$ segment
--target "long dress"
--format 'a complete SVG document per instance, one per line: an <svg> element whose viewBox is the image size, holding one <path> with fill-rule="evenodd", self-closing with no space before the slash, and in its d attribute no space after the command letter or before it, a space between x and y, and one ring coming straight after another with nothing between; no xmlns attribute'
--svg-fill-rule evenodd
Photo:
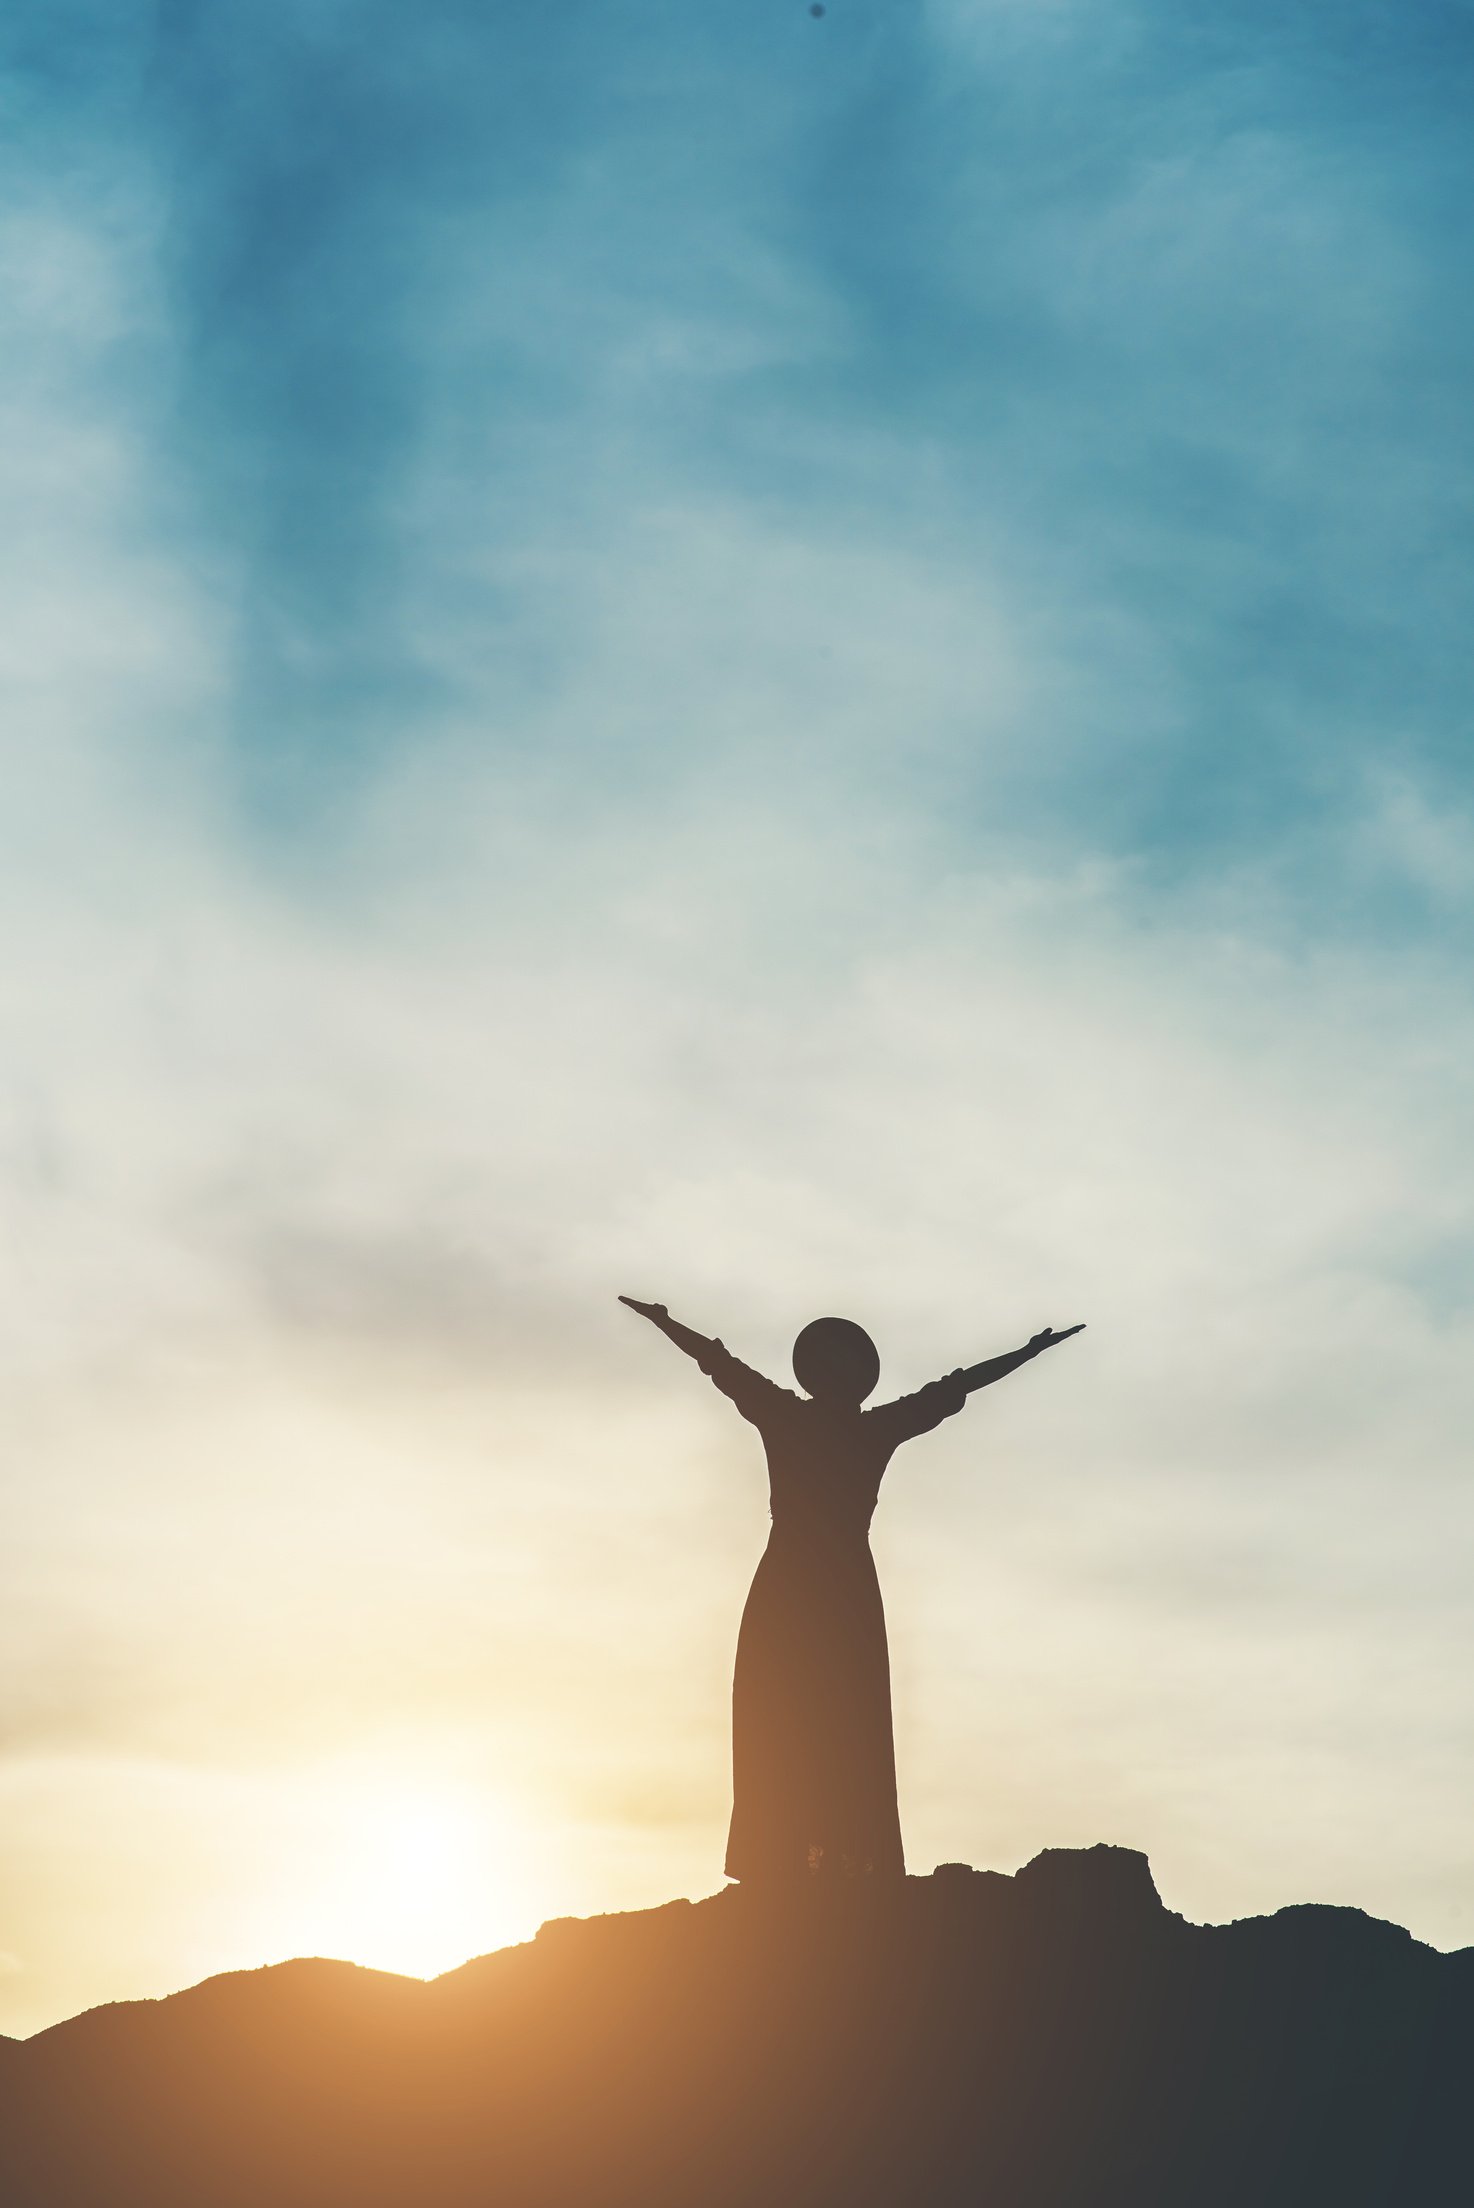
<svg viewBox="0 0 1474 2208"><path fill-rule="evenodd" d="M800 1397L751 1370L716 1342L702 1366L762 1436L769 1468L772 1530L747 1600L739 1634L733 1686L733 1809L726 1861L727 1877L752 1883L781 1881L810 1871L900 1877L905 1870L898 1810L885 1616L868 1536L882 1475L895 1448L961 1408L967 1392L956 1375L874 1409L838 1408Z"/></svg>

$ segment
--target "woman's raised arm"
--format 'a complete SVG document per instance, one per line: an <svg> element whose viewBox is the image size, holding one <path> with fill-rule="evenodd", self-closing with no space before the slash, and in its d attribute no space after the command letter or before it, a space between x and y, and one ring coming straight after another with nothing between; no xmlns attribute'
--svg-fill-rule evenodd
<svg viewBox="0 0 1474 2208"><path fill-rule="evenodd" d="M618 1300L653 1323L686 1354L700 1363L708 1359L716 1345L714 1341L671 1318L665 1305L641 1302L621 1294Z"/></svg>
<svg viewBox="0 0 1474 2208"><path fill-rule="evenodd" d="M968 1394L995 1382L1044 1351L1084 1330L1084 1322L1062 1331L1047 1328L1035 1336L1021 1349L979 1363L962 1371L960 1377Z"/></svg>
<svg viewBox="0 0 1474 2208"><path fill-rule="evenodd" d="M797 1399L729 1353L719 1338L708 1338L672 1319L663 1305L643 1303L624 1295L618 1299L654 1324L684 1351L734 1404L742 1416L762 1429L767 1421L795 1403Z"/></svg>

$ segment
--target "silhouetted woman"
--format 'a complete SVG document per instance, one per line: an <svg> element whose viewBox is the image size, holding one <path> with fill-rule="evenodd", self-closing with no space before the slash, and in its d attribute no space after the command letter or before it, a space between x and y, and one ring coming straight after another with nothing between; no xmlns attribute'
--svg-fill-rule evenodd
<svg viewBox="0 0 1474 2208"><path fill-rule="evenodd" d="M621 1297L694 1359L762 1435L770 1476L772 1531L745 1606L738 1642L733 1691L734 1806L725 1865L730 1879L776 1883L810 1871L900 1877L904 1867L897 1803L886 1627L868 1534L882 1476L896 1447L961 1409L968 1393L991 1383L1082 1328L1040 1332L1022 1349L956 1372L896 1401L862 1410L879 1377L879 1353L861 1326L832 1316L814 1321L796 1338L792 1366L806 1397L780 1387L732 1356L722 1344L672 1320L663 1306Z"/></svg>

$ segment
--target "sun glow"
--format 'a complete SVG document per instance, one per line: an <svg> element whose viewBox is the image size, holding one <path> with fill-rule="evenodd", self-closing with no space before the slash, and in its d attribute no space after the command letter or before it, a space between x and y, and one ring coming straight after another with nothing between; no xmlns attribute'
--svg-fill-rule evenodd
<svg viewBox="0 0 1474 2208"><path fill-rule="evenodd" d="M261 1911L267 1948L276 1953L329 1955L409 1975L431 1977L477 1954L530 1937L548 1910L528 1838L503 1804L480 1792L437 1792L417 1784L339 1782L321 1788L304 1808L310 1843L299 1855L289 1894L281 1882Z"/></svg>

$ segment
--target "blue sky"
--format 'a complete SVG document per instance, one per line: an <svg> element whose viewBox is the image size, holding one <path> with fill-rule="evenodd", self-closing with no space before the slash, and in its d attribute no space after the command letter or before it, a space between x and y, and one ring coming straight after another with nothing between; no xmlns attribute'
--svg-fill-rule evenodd
<svg viewBox="0 0 1474 2208"><path fill-rule="evenodd" d="M1474 29L1465 5L1182 9L994 0L804 5L68 4L13 8L3 35L4 869L5 1196L22 1250L6 1324L13 1535L0 1761L17 1923L0 1927L0 2030L300 1944L446 1961L550 1914L705 1890L719 1857L729 1642L763 1516L744 1440L625 1324L614 1291L654 1295L774 1367L813 1308L855 1309L898 1384L1083 1315L1091 1331L932 1449L881 1517L911 1854L1011 1865L1044 1844L1111 1839L1149 1848L1169 1901L1207 1916L1306 1898L1355 1900L1448 1945L1472 1937L1467 1448L1474 1335L1471 924L1469 128ZM361 1923L336 1918L295 1864L343 1842L330 1805L373 1797L419 1829L524 1835L505 1907L375 1948L372 1864Z"/></svg>
<svg viewBox="0 0 1474 2208"><path fill-rule="evenodd" d="M456 715L485 715L487 750L588 644L589 607L558 575L662 505L735 507L765 530L850 539L996 569L1077 676L1048 735L1016 737L1005 772L1006 825L1097 840L1171 870L1343 819L1361 773L1392 756L1446 803L1464 770L1468 306L1461 225L1471 67L1467 9L1227 9L1199 29L1170 8L838 6L819 22L798 7L353 7L36 9L18 37L22 158L75 190L147 257L160 323L97 361L97 374L148 449L167 542L212 575L229 605L232 690L223 718L248 794L286 814L369 778L382 755ZM947 815L966 833L998 819L996 737L950 730ZM628 745L593 725L565 761L575 778Z"/></svg>

